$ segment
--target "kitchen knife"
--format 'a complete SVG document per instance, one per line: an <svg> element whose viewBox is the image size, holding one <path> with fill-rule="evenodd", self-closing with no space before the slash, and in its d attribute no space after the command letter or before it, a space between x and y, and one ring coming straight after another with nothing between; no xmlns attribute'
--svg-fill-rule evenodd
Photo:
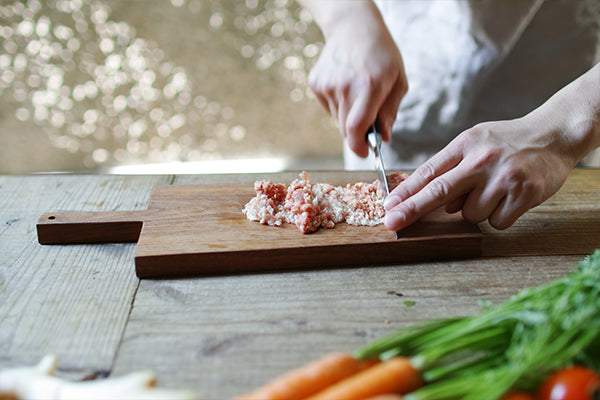
<svg viewBox="0 0 600 400"><path fill-rule="evenodd" d="M382 136L378 120L377 119L367 132L367 139L370 149L373 151L375 160L375 167L381 186L383 193L383 200L389 195L389 185L383 160L383 156L381 150ZM398 232L395 232L396 239L400 238Z"/></svg>
<svg viewBox="0 0 600 400"><path fill-rule="evenodd" d="M370 149L373 151L375 160L375 167L383 192L383 198L385 199L389 193L389 185L387 179L385 167L381 150L382 137L381 132L377 119L374 124L370 128L367 133L367 139Z"/></svg>

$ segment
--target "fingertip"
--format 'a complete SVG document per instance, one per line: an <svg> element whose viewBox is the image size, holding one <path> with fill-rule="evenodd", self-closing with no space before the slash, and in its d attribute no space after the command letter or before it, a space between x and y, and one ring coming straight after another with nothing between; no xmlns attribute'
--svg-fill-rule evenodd
<svg viewBox="0 0 600 400"><path fill-rule="evenodd" d="M393 123L394 123L394 119L386 118L387 119L383 122L382 131L382 140L386 142L391 142Z"/></svg>
<svg viewBox="0 0 600 400"><path fill-rule="evenodd" d="M497 230L505 230L511 227L515 223L519 216L501 216L500 213L494 212L488 219L488 223Z"/></svg>
<svg viewBox="0 0 600 400"><path fill-rule="evenodd" d="M384 199L383 205L386 210L390 210L392 209L401 202L401 201L400 197L391 193Z"/></svg>
<svg viewBox="0 0 600 400"><path fill-rule="evenodd" d="M355 151L356 154L361 158L365 159L369 156L369 152L368 148L365 147L364 149L360 149Z"/></svg>
<svg viewBox="0 0 600 400"><path fill-rule="evenodd" d="M393 211L393 210L385 214L384 220L384 224L387 229L394 231L400 230L406 226L407 218L406 214L401 211Z"/></svg>
<svg viewBox="0 0 600 400"><path fill-rule="evenodd" d="M358 156L362 158L367 158L369 154L369 150L367 142L363 134L362 139L357 139L357 135L349 132L346 137L349 148Z"/></svg>
<svg viewBox="0 0 600 400"><path fill-rule="evenodd" d="M494 229L499 230L505 230L512 226L514 222L515 221L497 220L496 220L490 217L488 220L489 223Z"/></svg>

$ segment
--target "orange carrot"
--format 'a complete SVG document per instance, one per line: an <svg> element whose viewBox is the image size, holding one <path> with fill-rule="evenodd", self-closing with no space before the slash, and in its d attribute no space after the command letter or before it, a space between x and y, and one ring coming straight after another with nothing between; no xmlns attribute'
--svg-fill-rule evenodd
<svg viewBox="0 0 600 400"><path fill-rule="evenodd" d="M376 395L375 397L371 397L365 400L403 400L403 396L399 394L384 394L382 395Z"/></svg>
<svg viewBox="0 0 600 400"><path fill-rule="evenodd" d="M376 363L375 361L365 361L359 360L346 353L336 352L327 355L311 362L295 370L289 372L275 379L264 386L244 395L235 398L234 400L302 400L321 391L334 384L362 371Z"/></svg>
<svg viewBox="0 0 600 400"><path fill-rule="evenodd" d="M422 381L418 372L413 366L408 358L402 357L394 357L350 377L331 386L314 396L310 397L310 400L361 400L370 398L375 396L394 393L403 394L408 393L417 389L422 385Z"/></svg>

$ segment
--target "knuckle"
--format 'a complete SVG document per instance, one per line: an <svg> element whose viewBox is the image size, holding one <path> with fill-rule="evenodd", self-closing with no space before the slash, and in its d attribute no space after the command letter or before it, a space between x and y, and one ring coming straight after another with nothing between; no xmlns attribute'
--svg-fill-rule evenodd
<svg viewBox="0 0 600 400"><path fill-rule="evenodd" d="M491 134L491 130L488 125L488 124L484 122L485 123L479 123L472 127L466 130L466 135L470 136L472 138L479 138L488 136Z"/></svg>
<svg viewBox="0 0 600 400"><path fill-rule="evenodd" d="M358 81L361 85L369 90L373 90L375 88L379 86L379 83L381 79L378 75L367 72L364 72L359 75Z"/></svg>
<svg viewBox="0 0 600 400"><path fill-rule="evenodd" d="M494 165L498 163L501 157L501 151L497 148L491 147L487 147L489 148L482 149L477 155L474 162L474 168L478 169Z"/></svg>
<svg viewBox="0 0 600 400"><path fill-rule="evenodd" d="M414 216L418 214L418 209L416 203L411 199L407 199L401 203L402 211L406 217L406 219L409 219Z"/></svg>
<svg viewBox="0 0 600 400"><path fill-rule="evenodd" d="M503 184L512 195L530 204L538 204L542 201L540 199L544 191L544 185L542 181L532 176L523 168L511 168L503 175Z"/></svg>
<svg viewBox="0 0 600 400"><path fill-rule="evenodd" d="M383 76L377 73L373 73L368 71L363 71L365 72L360 73L357 78L354 82L357 86L360 91L364 91L370 93L374 96L381 94L385 85Z"/></svg>
<svg viewBox="0 0 600 400"><path fill-rule="evenodd" d="M426 182L429 182L433 180L436 176L436 171L434 167L431 162L432 161L428 161L420 166L415 172L416 175L421 179Z"/></svg>
<svg viewBox="0 0 600 400"><path fill-rule="evenodd" d="M441 202L445 201L448 197L450 192L450 184L446 179L442 178L437 178L430 183L428 187L429 192L432 197L436 200Z"/></svg>
<svg viewBox="0 0 600 400"><path fill-rule="evenodd" d="M456 139L459 143L466 147L472 147L475 145L483 143L489 143L488 139L493 135L491 130L487 123L481 123L467 129L460 134Z"/></svg>

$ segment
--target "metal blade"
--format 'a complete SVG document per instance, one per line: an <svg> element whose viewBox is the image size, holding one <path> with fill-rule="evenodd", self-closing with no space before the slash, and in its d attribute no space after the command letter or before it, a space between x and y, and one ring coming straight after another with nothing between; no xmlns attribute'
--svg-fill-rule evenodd
<svg viewBox="0 0 600 400"><path fill-rule="evenodd" d="M381 186L383 193L384 200L389 194L389 186L382 154L381 151L381 147L382 139L381 132L378 128L378 121L376 121L369 130L367 134L367 139L369 146L374 153L375 163L375 167ZM398 232L395 232L395 238L399 240L399 236Z"/></svg>
<svg viewBox="0 0 600 400"><path fill-rule="evenodd" d="M375 160L375 167L382 189L384 193L384 200L389 193L389 185L387 179L386 172L381 151L381 142L382 144L381 132L377 128L375 123L370 129L367 134L367 140L372 151L373 151Z"/></svg>

